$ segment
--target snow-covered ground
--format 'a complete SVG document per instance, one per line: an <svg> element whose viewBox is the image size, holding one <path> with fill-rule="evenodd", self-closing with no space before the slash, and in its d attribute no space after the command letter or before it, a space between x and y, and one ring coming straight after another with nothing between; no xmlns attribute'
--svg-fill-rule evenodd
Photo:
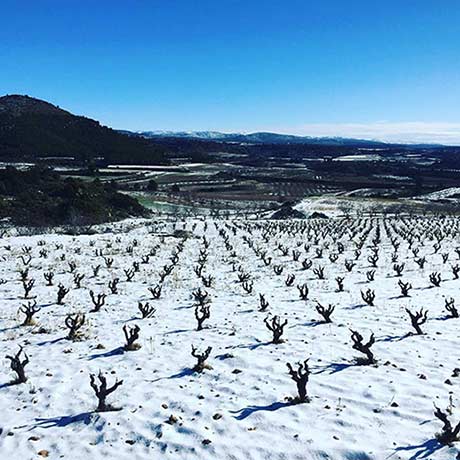
<svg viewBox="0 0 460 460"><path fill-rule="evenodd" d="M84 236L47 235L3 238L1 243L0 288L0 353L2 364L0 378L0 458L12 460L49 459L284 459L337 459L356 460L381 459L456 459L460 448L443 446L434 439L443 426L433 413L433 404L450 411L453 424L460 421L458 393L460 382L453 369L459 368L459 319L446 319L445 298L458 299L460 280L453 279L451 266L460 263L454 249L460 245L460 221L454 218L364 219L277 222L221 221L190 219L185 221L116 225L112 233ZM101 370L110 386L119 379L124 381L107 399L121 411L95 413L97 401L88 376ZM311 373L307 387L310 403L290 404L288 398L296 396L296 386L285 365L308 359ZM355 359L363 355L352 348L350 328L359 331L366 341L374 332L376 365L357 365ZM15 376L5 356L16 354L21 345L31 361L24 367L28 380L25 384L9 385ZM210 293L210 316L198 332L192 291L200 287ZM289 320L283 335L284 343L270 344L271 334L263 322L269 314ZM66 315L85 312L86 320L80 341L67 340ZM412 329L406 310L428 309L428 321L421 326L425 335L407 335ZM153 300L148 288L158 285L160 273L179 247L178 262L164 281L160 299ZM140 326L140 350L124 351L124 326ZM207 362L213 368L193 373L192 344L200 351L213 347ZM17 310L35 299L39 308L34 326L20 326L25 316ZM201 251L208 253L202 274L215 276L212 287L206 289L195 271ZM315 301L336 306L330 324L320 323ZM36 282L26 300L18 269L24 270L29 250L31 257L26 278ZM393 270L391 238L399 241L398 262L406 264L400 279ZM366 271L372 270L368 258L374 245L380 249L374 281L367 281ZM108 294L104 307L94 313L89 291ZM137 302L148 302L157 309L153 318L141 320ZM147 263L141 263L131 282L127 282L124 271L152 252ZM253 293L247 295L237 278L244 271L254 283ZM360 294L369 288L375 291L375 306L365 305ZM59 283L70 289L61 306L55 302ZM346 260L355 260L359 239L364 245L351 273L344 266ZM400 297L399 280L413 284L409 297ZM78 290L68 263L76 263L75 273L85 275ZM428 279L431 272L441 272L441 287L433 287ZM308 301L300 300L297 285L307 283L309 290ZM260 312L258 294L263 292L270 304L267 312ZM119 277L118 294L111 294L107 283ZM54 271L53 286L46 286L44 273ZM312 270L324 266L325 280L319 280ZM337 292L337 276L344 277L344 292ZM284 285L287 274L296 275L292 287ZM265 250L273 262L267 266L260 257ZM274 273L273 264L285 267L281 276ZM311 268L302 270L302 260L312 260ZM183 239L173 230L186 230L189 238ZM301 252L298 262L291 257L294 248ZM437 252L433 246L438 236L443 237ZM423 270L414 260L426 257ZM289 248L289 254L284 257L278 245ZM108 268L100 252L114 263ZM98 276L94 276L92 267L101 265ZM375 241L379 227L382 241ZM344 244L344 253L339 252L338 243ZM322 258L317 258L317 250L323 249ZM450 254L445 264L442 254Z"/></svg>
<svg viewBox="0 0 460 460"><path fill-rule="evenodd" d="M383 213L388 205L395 204L399 204L398 200L388 200L384 201L376 199L371 196L366 196L370 189L359 189L352 192L341 192L308 197L300 201L294 208L302 212L308 217L315 212L325 214L329 217L339 218L348 215L353 215L368 214L372 212L377 213Z"/></svg>
<svg viewBox="0 0 460 460"><path fill-rule="evenodd" d="M458 187L451 187L442 190L423 195L417 198L436 201L436 200L453 198L454 197L458 197L460 194L460 188Z"/></svg>

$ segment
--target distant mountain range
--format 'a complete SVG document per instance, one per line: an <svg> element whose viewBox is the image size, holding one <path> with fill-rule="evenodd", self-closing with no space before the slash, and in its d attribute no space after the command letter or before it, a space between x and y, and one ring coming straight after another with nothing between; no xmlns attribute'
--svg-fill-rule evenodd
<svg viewBox="0 0 460 460"><path fill-rule="evenodd" d="M383 146L389 145L379 141L338 137L322 137L300 136L267 132L243 133L225 133L214 131L138 131L140 132L120 131L126 134L139 136L150 139L161 138L194 139L212 141L259 144L301 144L334 145L348 145Z"/></svg>
<svg viewBox="0 0 460 460"><path fill-rule="evenodd" d="M33 161L58 158L83 163L96 162L100 165L109 163L154 164L168 163L168 158L182 157L203 161L213 161L209 158L216 152L226 152L258 157L282 155L299 158L305 154L317 155L324 153L337 155L355 153L364 148L388 150L392 148L403 149L416 149L420 147L438 148L433 145L395 145L373 140L353 139L338 137L321 137L299 136L266 132L246 133L224 133L213 131L183 132L165 131L148 131L136 132L117 130L101 125L98 121L71 113L45 101L22 95L7 95L0 98L0 161Z"/></svg>
<svg viewBox="0 0 460 460"><path fill-rule="evenodd" d="M82 161L90 161L101 158L109 162L133 162L138 161L156 163L164 161L162 151L150 141L139 137L127 136L113 129L103 126L97 121L81 116L77 116L45 101L22 95L7 95L0 98L0 159L12 161L32 161L45 157L69 157Z"/></svg>
<svg viewBox="0 0 460 460"><path fill-rule="evenodd" d="M348 146L376 148L384 148L397 145L408 146L411 148L424 148L441 147L441 144L390 144L382 141L365 139L337 137L323 137L303 136L266 132L242 133L226 133L215 131L140 131L136 132L128 131L119 131L129 135L139 136L150 139L186 139L245 144L273 144L286 145L290 144L303 145Z"/></svg>

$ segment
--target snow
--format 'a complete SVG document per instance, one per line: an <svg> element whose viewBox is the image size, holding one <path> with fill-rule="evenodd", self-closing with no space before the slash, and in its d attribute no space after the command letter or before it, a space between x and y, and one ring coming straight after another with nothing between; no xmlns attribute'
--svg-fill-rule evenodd
<svg viewBox="0 0 460 460"><path fill-rule="evenodd" d="M460 280L454 280L449 266L458 263L454 249L459 245L460 225L455 218L438 219L429 217L399 220L367 219L306 221L311 233L285 232L290 227L300 229L300 221L287 222L207 220L192 218L180 222L143 220L107 226L110 232L96 235L68 236L58 234L4 237L1 244L0 289L0 356L15 354L21 344L31 360L26 367L27 384L9 385L14 376L4 358L0 378L0 459L21 460L42 458L87 459L296 459L426 459L451 460L459 453L458 447L440 446L433 437L443 426L433 415L433 403L445 410L452 395L452 422L459 422L458 381L451 373L458 367L459 319L445 319L444 298L457 297ZM210 319L197 332L191 291L203 285L193 270L203 247L203 234L210 243L204 273L215 276L214 286L206 289L212 298ZM19 326L24 316L17 309L26 302L17 270L23 266L20 258L24 247L32 247L29 277L36 280L31 292L41 309L36 315L36 326ZM122 411L94 413L97 401L89 383L89 374L103 371L110 385L120 378L124 382L107 400ZM312 401L304 404L289 404L286 398L297 395L285 365L308 359L311 370L307 391ZM182 240L171 235L180 228L190 233L171 276L166 277L161 298L153 301L147 288L157 285L162 267L170 262L171 253ZM349 327L361 332L366 339L374 332L377 366L355 365L360 353L352 349ZM270 304L269 313L288 320L282 344L272 344L263 320L268 314L259 311L258 293L264 293ZM401 298L391 259L393 248L384 226L401 242L398 262L406 264L401 279L412 284L411 297ZM64 323L67 313L86 312L83 341L67 341ZM374 282L366 282L367 260L377 224L381 230L380 256ZM405 308L414 309L428 308L428 322L422 326L425 336L405 335L412 329ZM120 353L124 341L122 326L140 325L140 350ZM210 369L193 374L192 343L201 351L211 345ZM243 238L252 239L254 247L266 250L276 264L286 267L280 277L256 255ZM232 261L252 275L254 292L246 295L232 269ZM331 324L320 324L314 301L336 305ZM126 283L124 271L155 247L158 252ZM367 240L351 274L343 267L346 259L354 260L355 240L367 234ZM405 236L409 230L422 236L412 244L428 262L420 270ZM107 294L106 305L97 313L91 313L90 289ZM314 267L325 265L326 280L317 280L311 269L301 270L301 259L312 259ZM137 301L147 301L157 309L153 319L140 319ZM68 261L77 263L77 272L85 275L80 289L75 289ZM369 288L376 290L375 306L364 305L359 291ZM281 254L278 244L302 251L299 262ZM72 288L61 306L56 304L57 283ZM432 271L442 272L441 287L431 287L428 277ZM308 283L309 301L300 301L296 285ZM119 295L109 294L107 282L119 276ZM226 233L236 255L232 257L214 224ZM110 270L95 252L96 248L115 260ZM337 253L337 240L346 247L335 264L329 260L330 253ZM55 270L54 286L47 287L42 273ZM439 252L434 254L435 233L445 232ZM336 276L344 276L345 292L336 292ZM296 275L293 287L286 287L284 281L288 273ZM92 276L91 266L102 264L98 278ZM314 258L316 247L324 249L323 259ZM329 233L315 240L313 229ZM273 233L267 243L263 237L268 228ZM449 261L444 265L441 254L449 252ZM47 259L38 255L43 248L49 251ZM172 414L178 422L166 423Z"/></svg>
<svg viewBox="0 0 460 460"><path fill-rule="evenodd" d="M460 193L460 188L458 187L449 187L451 188L442 189L442 190L423 195L417 198L425 199L434 201L439 200L451 198L459 195Z"/></svg>
<svg viewBox="0 0 460 460"><path fill-rule="evenodd" d="M359 154L355 155L345 155L334 158L334 161L378 161L382 159L381 155L375 154Z"/></svg>
<svg viewBox="0 0 460 460"><path fill-rule="evenodd" d="M294 208L302 212L308 216L315 212L323 213L330 217L338 218L342 217L346 214L351 214L355 215L360 213L374 211L379 201L365 196L369 189L356 189L351 192L340 192L308 197L300 201Z"/></svg>

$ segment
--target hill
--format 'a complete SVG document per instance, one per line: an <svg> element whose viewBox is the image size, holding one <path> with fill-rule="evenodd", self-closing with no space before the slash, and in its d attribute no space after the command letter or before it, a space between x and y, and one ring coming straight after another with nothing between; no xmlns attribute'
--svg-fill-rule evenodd
<svg viewBox="0 0 460 460"><path fill-rule="evenodd" d="M59 225L84 226L119 220L130 217L145 217L150 213L134 199L117 191L113 184L100 182L96 179L92 181L83 181L71 178L65 179L51 169L37 166L30 169L22 171L9 167L0 170L0 218L6 218L15 225L33 226L52 226Z"/></svg>
<svg viewBox="0 0 460 460"><path fill-rule="evenodd" d="M162 150L147 140L140 137L129 136L102 125L97 121L81 116L77 116L45 101L22 95L7 95L0 98L0 160L17 161L34 161L49 157L68 158L78 162L91 162L96 160L107 163L114 162L134 163L139 162L152 164L165 162Z"/></svg>

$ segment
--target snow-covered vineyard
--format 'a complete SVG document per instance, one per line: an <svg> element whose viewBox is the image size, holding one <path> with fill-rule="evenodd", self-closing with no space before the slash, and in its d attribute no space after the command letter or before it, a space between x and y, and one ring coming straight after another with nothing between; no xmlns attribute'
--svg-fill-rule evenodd
<svg viewBox="0 0 460 460"><path fill-rule="evenodd" d="M47 235L2 238L0 253L0 352L2 367L0 378L0 457L12 460L49 459L299 459L458 459L460 443L452 443L460 429L459 385L460 381L458 298L460 283L460 220L454 218L394 217L284 221L215 220L143 221L114 225L109 233L77 236Z"/></svg>

